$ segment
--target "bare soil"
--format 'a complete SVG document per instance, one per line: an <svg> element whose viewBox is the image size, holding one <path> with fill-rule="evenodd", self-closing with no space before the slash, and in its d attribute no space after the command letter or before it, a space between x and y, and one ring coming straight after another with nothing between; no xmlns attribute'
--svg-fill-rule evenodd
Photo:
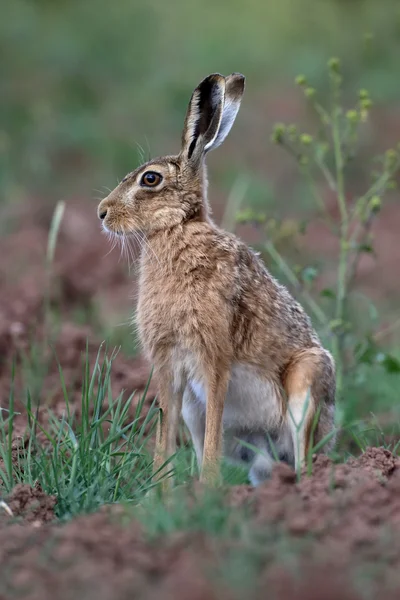
<svg viewBox="0 0 400 600"><path fill-rule="evenodd" d="M277 465L270 482L255 490L244 486L223 490L225 502L230 506L233 520L240 509L247 508L246 517L252 525L256 567L247 576L243 573L246 589L241 589L232 570L236 560L245 564L250 542L244 538L226 540L192 529L150 539L143 523L120 507L110 507L63 524L52 521L55 500L28 486L17 486L8 501L15 517L3 516L0 527L0 591L4 598L21 597L34 600L81 598L110 599L208 599L265 598L309 600L326 599L397 598L400 591L400 461L385 450L371 447L361 458L344 465L334 465L325 456L314 459L312 477L304 476L298 483L292 470L285 465ZM204 489L195 485L188 509L203 501Z"/></svg>

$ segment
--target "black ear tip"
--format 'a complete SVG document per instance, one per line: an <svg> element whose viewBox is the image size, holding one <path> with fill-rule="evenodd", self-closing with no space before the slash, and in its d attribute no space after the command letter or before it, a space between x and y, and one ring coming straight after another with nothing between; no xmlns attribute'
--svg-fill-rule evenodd
<svg viewBox="0 0 400 600"><path fill-rule="evenodd" d="M216 72L207 76L206 79L219 80L224 79L224 76L221 74L217 72Z"/></svg>
<svg viewBox="0 0 400 600"><path fill-rule="evenodd" d="M207 76L202 80L198 86L198 88L207 87L213 86L213 85L221 83L225 78L220 74L218 73L214 73Z"/></svg>
<svg viewBox="0 0 400 600"><path fill-rule="evenodd" d="M209 75L202 80L195 90L194 94L198 93L200 96L200 104L204 98L209 96L213 90L218 91L221 95L225 87L225 78L221 75L217 73Z"/></svg>
<svg viewBox="0 0 400 600"><path fill-rule="evenodd" d="M242 95L244 91L245 87L245 83L246 79L244 75L240 73L233 73L226 78L227 86L231 94L236 95Z"/></svg>

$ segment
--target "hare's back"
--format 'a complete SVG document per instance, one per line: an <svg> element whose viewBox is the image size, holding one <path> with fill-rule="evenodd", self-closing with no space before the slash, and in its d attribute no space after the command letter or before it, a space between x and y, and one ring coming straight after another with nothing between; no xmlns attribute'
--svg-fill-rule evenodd
<svg viewBox="0 0 400 600"><path fill-rule="evenodd" d="M238 244L236 255L236 281L232 287L236 292L236 296L233 300L233 322L232 333L239 353L238 360L243 360L240 354L240 348L247 348L251 346L270 358L275 357L276 361L281 364L289 360L295 351L321 344L314 330L310 319L302 307L289 292L286 287L280 284L270 273L259 256L244 244Z"/></svg>

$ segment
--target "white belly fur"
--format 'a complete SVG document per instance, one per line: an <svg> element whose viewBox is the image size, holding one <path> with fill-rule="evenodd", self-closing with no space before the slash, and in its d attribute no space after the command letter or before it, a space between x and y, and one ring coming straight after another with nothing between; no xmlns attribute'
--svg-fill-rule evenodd
<svg viewBox="0 0 400 600"><path fill-rule="evenodd" d="M238 364L233 367L224 406L223 419L224 429L273 430L280 426L281 419L279 401L276 390L273 384L267 380L262 378L249 366ZM199 403L206 408L206 393L204 383L194 380L190 380L190 386Z"/></svg>

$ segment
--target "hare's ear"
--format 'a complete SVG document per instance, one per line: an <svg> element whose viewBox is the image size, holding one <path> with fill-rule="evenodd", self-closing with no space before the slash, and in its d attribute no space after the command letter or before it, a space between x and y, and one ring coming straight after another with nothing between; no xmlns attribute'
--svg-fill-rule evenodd
<svg viewBox="0 0 400 600"><path fill-rule="evenodd" d="M226 138L235 120L240 107L242 97L244 92L245 84L245 77L239 73L233 73L225 78L225 97L222 117L218 133L208 150L211 150L219 146Z"/></svg>
<svg viewBox="0 0 400 600"><path fill-rule="evenodd" d="M181 157L193 164L198 164L203 156L212 146L219 132L223 112L225 92L225 79L222 75L216 74L212 74L205 78L193 92L189 105L185 121L182 137Z"/></svg>

